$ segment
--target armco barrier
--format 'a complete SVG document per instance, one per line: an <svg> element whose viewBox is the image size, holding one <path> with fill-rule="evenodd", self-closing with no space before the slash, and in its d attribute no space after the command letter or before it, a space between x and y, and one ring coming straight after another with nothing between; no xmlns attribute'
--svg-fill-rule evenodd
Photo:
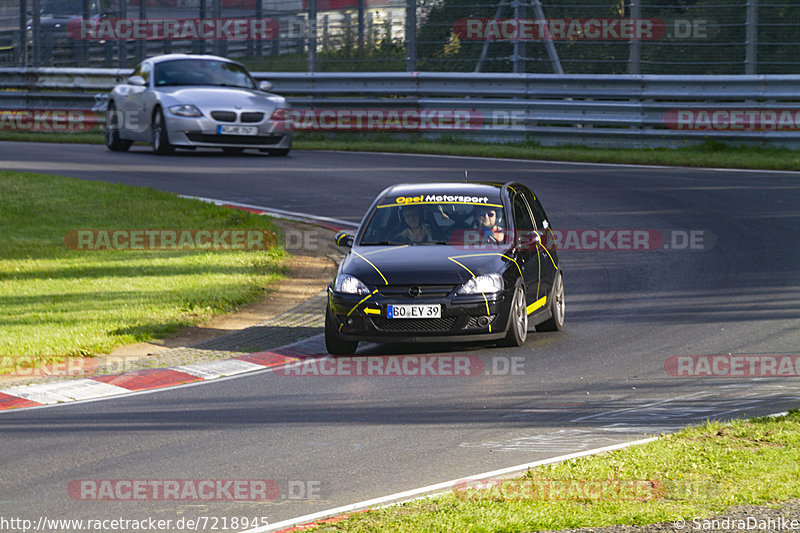
<svg viewBox="0 0 800 533"><path fill-rule="evenodd" d="M275 92L286 96L295 110L363 110L469 111L472 116L482 117L477 128L427 133L467 136L493 142L532 139L546 145L575 144L603 146L680 146L708 140L800 147L800 75L727 76L575 75L374 72L370 73L287 73L257 72L255 78L273 82ZM108 90L128 77L130 70L66 68L18 69L0 69L0 109L81 109L104 111Z"/></svg>

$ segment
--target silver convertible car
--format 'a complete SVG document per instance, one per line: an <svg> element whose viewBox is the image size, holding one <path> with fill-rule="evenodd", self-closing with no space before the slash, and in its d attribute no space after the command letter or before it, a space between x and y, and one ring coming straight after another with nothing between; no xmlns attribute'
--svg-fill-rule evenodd
<svg viewBox="0 0 800 533"><path fill-rule="evenodd" d="M257 83L242 65L221 57L205 55L169 54L145 59L135 70L125 83L117 85L110 94L107 113L105 140L106 146L113 151L125 151L136 141L150 143L157 154L170 154L175 148L194 149L198 147L221 148L227 152L237 153L247 149L257 149L272 155L285 156L291 150L292 134L287 122L288 105L285 98L268 92L272 86L268 81Z"/></svg>

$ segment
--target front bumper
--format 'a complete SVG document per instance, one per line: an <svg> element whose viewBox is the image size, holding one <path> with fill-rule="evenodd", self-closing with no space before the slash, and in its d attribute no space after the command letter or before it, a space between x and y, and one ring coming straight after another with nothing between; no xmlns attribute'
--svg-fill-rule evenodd
<svg viewBox="0 0 800 533"><path fill-rule="evenodd" d="M219 122L209 117L179 117L165 111L169 141L171 145L190 147L276 149L290 149L292 142L292 132L279 129L277 123L267 118L257 123ZM256 135L232 135L219 133L218 128L225 125L248 126L255 126L258 130Z"/></svg>
<svg viewBox="0 0 800 533"><path fill-rule="evenodd" d="M333 292L329 286L328 291L328 305L338 336L344 340L380 342L456 342L497 340L505 337L508 330L510 309L513 291L506 290L494 295L451 295L440 297L406 297L386 296L377 290L367 297ZM387 318L387 306L401 304L441 304L441 318Z"/></svg>

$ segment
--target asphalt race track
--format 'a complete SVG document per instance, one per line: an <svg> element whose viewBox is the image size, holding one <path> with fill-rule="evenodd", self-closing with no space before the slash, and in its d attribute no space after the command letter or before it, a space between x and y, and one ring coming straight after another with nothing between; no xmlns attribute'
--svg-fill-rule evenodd
<svg viewBox="0 0 800 533"><path fill-rule="evenodd" d="M358 221L376 194L391 183L462 179L466 168L473 180L520 180L537 192L556 230L572 230L590 246L603 229L605 249L561 250L567 299L567 323L562 333L532 334L522 348L364 345L359 354L437 354L480 356L489 374L466 377L284 377L268 371L202 384L100 401L0 413L0 515L30 518L155 518L264 516L275 522L355 502L496 469L657 434L707 419L770 414L800 405L800 380L786 377L674 377L664 369L669 357L680 355L800 355L800 173L747 172L575 164L402 155L295 151L286 158L195 151L162 158L136 146L130 153L112 153L98 145L25 144L0 142L0 169L42 172L156 188L168 191ZM277 481L282 494L273 502L189 501L81 501L70 498L66 487L75 479L268 479ZM611 230L648 230L653 250L621 250ZM324 354L321 335L306 341L297 349ZM515 372L503 371L515 361Z"/></svg>

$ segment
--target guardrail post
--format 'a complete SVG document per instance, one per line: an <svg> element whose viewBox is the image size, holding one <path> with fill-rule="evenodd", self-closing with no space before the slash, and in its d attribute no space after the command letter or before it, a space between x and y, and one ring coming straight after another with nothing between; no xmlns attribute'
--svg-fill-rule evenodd
<svg viewBox="0 0 800 533"><path fill-rule="evenodd" d="M748 0L747 6L746 39L745 75L757 74L757 58L758 36L758 0Z"/></svg>
<svg viewBox="0 0 800 533"><path fill-rule="evenodd" d="M20 0L20 8L18 51L16 54L16 60L15 65L23 68L26 64L27 58L27 0Z"/></svg>
<svg viewBox="0 0 800 533"><path fill-rule="evenodd" d="M141 62L145 58L146 54L146 48L147 44L146 40L139 40L137 43L137 62ZM139 6L138 15L140 20L143 20L147 18L146 7L146 0L139 0Z"/></svg>
<svg viewBox="0 0 800 533"><path fill-rule="evenodd" d="M255 15L257 19L262 20L264 17L263 0L256 0L255 6L256 10L256 14ZM261 39L256 39L255 44L255 53L256 57L261 58L263 55L263 43ZM272 37L278 40L278 34Z"/></svg>
<svg viewBox="0 0 800 533"><path fill-rule="evenodd" d="M358 0L358 41L358 47L359 51L363 51L364 47L364 42L365 19L364 15L365 7L365 0Z"/></svg>
<svg viewBox="0 0 800 533"><path fill-rule="evenodd" d="M128 56L128 42L124 39L119 39L117 49L118 47L118 68L124 68L127 66ZM121 19L127 19L127 0L119 0L118 17Z"/></svg>
<svg viewBox="0 0 800 533"><path fill-rule="evenodd" d="M417 69L416 36L417 23L416 20L416 0L407 0L406 9L406 72L415 72Z"/></svg>
<svg viewBox="0 0 800 533"><path fill-rule="evenodd" d="M308 73L314 73L317 69L317 0L308 0L308 19L307 30L308 52Z"/></svg>
<svg viewBox="0 0 800 533"><path fill-rule="evenodd" d="M641 43L640 36L633 34L629 42L630 43L629 64L629 74L640 74L641 64ZM640 0L630 0L630 18L634 20L640 19L642 15Z"/></svg>
<svg viewBox="0 0 800 533"><path fill-rule="evenodd" d="M33 12L32 17L32 39L33 67L37 68L41 66L41 37L40 14L40 0L32 0L33 2L32 8Z"/></svg>

